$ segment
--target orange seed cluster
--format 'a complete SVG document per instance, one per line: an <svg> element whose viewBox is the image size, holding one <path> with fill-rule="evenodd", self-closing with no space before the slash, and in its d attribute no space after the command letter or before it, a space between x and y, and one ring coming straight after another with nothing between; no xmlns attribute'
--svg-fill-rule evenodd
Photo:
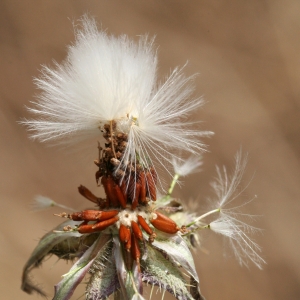
<svg viewBox="0 0 300 300"><path fill-rule="evenodd" d="M113 121L109 124L106 124L103 128L103 135L106 141L104 150L99 145L99 159L94 162L99 168L96 174L96 179L97 183L100 181L107 197L103 199L96 196L84 186L79 186L78 190L81 195L98 206L97 210L86 210L69 214L60 214L60 216L69 218L75 221L83 221L77 228L78 232L83 234L88 233L100 232L111 226L115 231L118 230L119 239L124 246L124 250L131 253L132 258L139 264L141 254L140 243L144 240L143 231L149 236L149 242L152 243L156 236L154 228L166 233L171 234L177 233L180 229L175 222L163 214L154 210L149 203L156 200L156 191L157 177L154 167L145 168L138 163L124 162L122 160L127 142L127 135L123 133L119 133L115 134L116 129L116 125Z"/></svg>

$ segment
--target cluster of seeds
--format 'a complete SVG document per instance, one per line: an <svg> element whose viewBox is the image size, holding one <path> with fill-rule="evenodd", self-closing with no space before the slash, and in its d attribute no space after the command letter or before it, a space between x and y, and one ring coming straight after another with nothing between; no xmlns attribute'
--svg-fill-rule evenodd
<svg viewBox="0 0 300 300"><path fill-rule="evenodd" d="M105 199L95 196L92 192L82 185L78 189L80 194L97 205L99 209L95 210L86 210L70 214L62 213L59 216L82 222L75 230L82 234L97 232L102 231L109 227L114 231L118 232L119 238L124 247L125 252L131 253L132 258L139 264L141 253L140 246L140 242L144 241L143 231L149 236L148 240L151 244L156 236L154 228L166 233L171 234L177 233L180 229L175 222L168 217L154 209L153 201L156 201L156 173L153 167L146 169L139 164L125 163L122 160L127 142L127 135L123 133L115 133L116 127L115 123L113 122L104 126L103 135L106 140L104 149L99 146L99 158L95 163L99 168L96 173L96 181L102 183L106 195ZM70 227L64 230L70 230Z"/></svg>
<svg viewBox="0 0 300 300"><path fill-rule="evenodd" d="M132 205L132 209L134 209L140 204L145 205L149 200L156 201L156 193L157 175L155 170L152 166L147 168L143 166L137 161L133 163L129 157L125 161L124 154L128 141L128 134L121 132L115 133L116 127L116 123L112 120L111 123L103 125L103 136L106 140L105 147L103 150L99 144L99 159L93 162L100 168L95 174L97 183L98 183L101 177L101 183L104 187L108 202L107 206L117 207L119 205L124 209L129 201Z"/></svg>

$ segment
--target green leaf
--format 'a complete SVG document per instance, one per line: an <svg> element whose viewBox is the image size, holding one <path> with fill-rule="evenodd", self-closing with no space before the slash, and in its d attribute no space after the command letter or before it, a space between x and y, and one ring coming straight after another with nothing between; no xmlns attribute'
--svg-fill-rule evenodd
<svg viewBox="0 0 300 300"><path fill-rule="evenodd" d="M194 279L199 284L199 279L196 270L194 262L193 257L186 243L182 237L178 235L174 235L164 240L155 239L152 246L158 249L164 253L169 259L179 267L183 267Z"/></svg>
<svg viewBox="0 0 300 300"><path fill-rule="evenodd" d="M77 232L56 232L52 231L43 236L31 255L29 259L25 265L23 269L22 282L22 287L21 285L22 290L28 293L32 293L34 291L44 296L46 295L41 289L31 283L29 279L29 274L32 270L40 265L46 256L52 253L51 251L57 247L59 248L60 243L69 242L70 240L75 238L80 239L81 235ZM69 220L54 228L54 230L59 231L63 231L64 227L69 225L73 227L81 222L76 222Z"/></svg>
<svg viewBox="0 0 300 300"><path fill-rule="evenodd" d="M169 292L175 296L179 300L194 300L194 299L188 290L186 286L186 282L182 274L178 268L170 261L165 258L163 254L159 250L155 248L150 245L146 244L147 250L147 257L145 261L141 260L141 264L143 268L142 278L144 282L154 285Z"/></svg>
<svg viewBox="0 0 300 300"><path fill-rule="evenodd" d="M120 286L117 274L115 258L112 250L113 248L113 244L110 240L99 252L93 263L93 264L90 268L89 272L91 275L89 282L86 289L86 300L96 300L107 299L110 295L118 290Z"/></svg>
<svg viewBox="0 0 300 300"><path fill-rule="evenodd" d="M63 275L63 279L55 286L55 295L53 300L69 300L73 293L75 289L82 280L92 264L93 264L94 260L99 252L106 243L111 239L111 235L101 234L91 247L85 252L79 260L75 263L67 274Z"/></svg>
<svg viewBox="0 0 300 300"><path fill-rule="evenodd" d="M139 300L145 300L142 295L142 284L141 275L139 271L136 263L133 263L133 267L132 270L127 270L124 260L123 253L119 238L115 235L113 239L114 243L114 248L113 250L114 254L118 277L121 288L121 292L123 297L122 300L130 300L134 299Z"/></svg>

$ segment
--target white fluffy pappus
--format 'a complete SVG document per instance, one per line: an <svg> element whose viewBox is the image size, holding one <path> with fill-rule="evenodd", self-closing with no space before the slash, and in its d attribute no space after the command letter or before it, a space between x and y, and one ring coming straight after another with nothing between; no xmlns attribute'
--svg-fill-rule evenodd
<svg viewBox="0 0 300 300"><path fill-rule="evenodd" d="M69 211L73 211L75 210L71 208L56 202L53 200L47 197L39 195L37 195L34 199L30 206L32 211L37 211L44 210L51 207L58 207L69 210Z"/></svg>
<svg viewBox="0 0 300 300"><path fill-rule="evenodd" d="M236 155L235 160L235 167L232 177L228 176L226 168L224 167L222 172L218 167L217 170L218 176L216 180L212 185L217 196L217 202L219 214L218 218L209 224L209 229L228 238L228 241L236 257L241 265L248 265L248 261L252 261L257 267L262 268L262 265L266 263L262 257L258 254L262 251L260 247L250 236L252 234L260 230L248 224L245 220L251 221L254 216L250 214L241 213L241 209L252 201L252 199L236 206L233 205L235 200L238 198L245 189L238 191L238 186L240 185L247 161L247 155L243 160L241 149Z"/></svg>
<svg viewBox="0 0 300 300"><path fill-rule="evenodd" d="M117 130L128 134L128 143L123 157L124 161L135 161L138 155L139 160L145 165L152 164L152 160L158 160L167 171L173 157L177 153L187 152L199 154L206 147L198 138L211 135L211 132L194 129L195 123L187 121L187 115L201 106L203 102L201 98L191 99L192 88L191 83L193 77L185 77L180 69L175 69L163 84L157 84L157 55L153 45L153 40L145 36L140 37L138 42L134 42L124 35L119 37L110 36L106 32L98 30L94 20L84 16L81 27L76 30L76 38L74 44L69 46L67 59L61 64L55 63L55 68L43 67L41 77L34 80L37 86L42 91L36 102L32 102L34 108L28 108L36 117L32 120L26 120L22 122L28 127L32 137L44 142L49 141L58 141L64 143L72 143L87 138L94 137L97 141L101 136L99 129L112 120L116 122Z"/></svg>
<svg viewBox="0 0 300 300"><path fill-rule="evenodd" d="M197 156L193 155L195 156L190 156L188 159L181 161L175 158L172 159L172 164L176 175L177 174L180 176L184 177L190 174L196 173L200 171L200 167L202 164L202 158L201 156Z"/></svg>
<svg viewBox="0 0 300 300"><path fill-rule="evenodd" d="M228 238L228 241L233 251L236 258L241 265L248 265L249 260L253 262L257 267L261 269L262 265L266 263L263 258L258 253L261 252L261 248L256 242L251 239L249 234L259 231L258 229L240 220L241 215L237 213L226 214L221 212L219 218L209 224L211 230Z"/></svg>

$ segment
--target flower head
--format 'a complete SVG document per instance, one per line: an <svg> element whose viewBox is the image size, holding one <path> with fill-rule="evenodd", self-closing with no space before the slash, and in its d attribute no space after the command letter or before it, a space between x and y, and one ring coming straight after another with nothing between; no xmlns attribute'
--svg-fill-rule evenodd
<svg viewBox="0 0 300 300"><path fill-rule="evenodd" d="M178 232L184 232L184 228L180 229L172 219L166 215L166 211L172 211L172 206L165 207L165 213L155 210L154 206L144 205L135 210L128 208L117 208L105 210L87 210L70 214L63 213L58 215L71 219L56 227L42 238L26 264L24 268L22 280L22 289L28 293L37 292L45 296L43 291L31 282L29 274L34 267L38 267L47 256L54 254L60 258L67 260L77 260L68 273L64 274L62 279L55 287L55 293L54 300L61 299L65 300L70 299L76 288L85 276L89 275L85 296L90 300L107 299L112 293L120 292L122 299L143 299L143 283L158 286L160 290L167 291L174 295L176 299L184 299L189 300L202 299L199 288L199 281L191 253L186 238ZM190 278L192 286L188 288L187 274ZM86 190L84 196L91 197L91 193ZM183 268L187 275L182 275Z"/></svg>
<svg viewBox="0 0 300 300"><path fill-rule="evenodd" d="M74 142L79 139L93 137L102 141L98 143L99 157L93 162L97 165L96 182L104 188L105 197L101 199L81 184L78 188L79 193L93 204L94 208L77 212L42 196L36 199L39 207L57 206L72 212L62 212L56 216L69 219L42 238L23 269L22 289L29 293L35 291L44 295L42 291L28 280L30 271L41 264L48 255L54 254L63 259L76 261L70 270L55 287L54 300L69 300L75 289L85 276L89 275L85 297L89 300L106 299L115 292L116 297L129 300L143 300L143 282L160 288L163 292L168 291L179 300L203 299L199 287L199 281L189 246L196 246L195 232L205 227L228 237L245 256L259 263L255 245L244 232L250 227L239 221L233 212L224 207L235 198L234 192L240 180L243 168L237 167L231 183L226 172L218 172L219 178L214 186L218 196L218 208L199 217L192 213L186 212L180 202L172 198L173 189L179 178L198 171L201 164L199 153L205 148L198 138L212 133L191 128L196 124L185 121L188 114L203 104L201 99L190 100L192 90L190 77L186 78L180 69L175 69L162 85L156 83L157 59L152 40L142 36L136 44L125 36L117 38L98 31L95 22L85 17L82 22L82 28L76 31L76 42L69 47L68 57L62 65L56 64L54 69L43 67L42 78L36 79L36 84L43 91L30 111L36 115L36 119L24 121L34 137L44 142L54 140L65 142ZM161 183L156 170L162 167L169 172L173 164L175 174L166 194L159 193L157 187ZM210 223L204 223L201 219L218 212L220 217ZM185 161L179 154L194 154Z"/></svg>
<svg viewBox="0 0 300 300"><path fill-rule="evenodd" d="M126 165L128 161L134 164L138 161L144 167L148 168L153 165L153 161L158 162L163 168L169 172L168 166L176 152L200 153L206 146L199 141L199 137L212 134L191 127L194 123L185 121L188 115L203 104L202 99L191 99L191 94L193 90L191 83L193 77L185 77L181 69L176 68L163 84L157 84L157 56L153 44L153 40L143 35L136 43L124 35L120 37L109 36L105 31L98 31L95 21L85 17L82 21L82 28L77 30L75 43L69 47L67 59L61 64L56 63L55 68L43 67L41 77L34 80L37 86L42 92L30 110L37 118L24 121L33 137L45 142L55 140L65 143L70 143L93 136L97 141L106 130L106 125L113 123L114 131L126 135L126 144L120 152L121 165Z"/></svg>

